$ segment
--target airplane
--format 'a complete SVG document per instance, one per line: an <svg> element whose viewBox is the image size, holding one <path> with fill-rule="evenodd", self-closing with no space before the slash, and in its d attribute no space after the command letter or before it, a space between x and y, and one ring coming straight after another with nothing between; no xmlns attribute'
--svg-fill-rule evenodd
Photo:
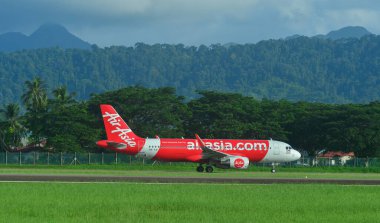
<svg viewBox="0 0 380 223"><path fill-rule="evenodd" d="M282 162L289 162L298 160L302 155L286 143L274 140L258 140L252 139L248 140L236 139L202 139L195 133L195 139L171 138L160 138L157 136L154 138L142 138L138 136L131 130L127 124L111 105L101 104L100 106L107 137L107 139L98 141L97 145L103 148L147 159L169 162L190 162L199 163L196 169L197 172L213 172L213 166L219 168L228 169L226 168L247 169L250 163L271 163L273 167L270 172L275 173L275 164ZM205 169L202 165L206 165Z"/></svg>

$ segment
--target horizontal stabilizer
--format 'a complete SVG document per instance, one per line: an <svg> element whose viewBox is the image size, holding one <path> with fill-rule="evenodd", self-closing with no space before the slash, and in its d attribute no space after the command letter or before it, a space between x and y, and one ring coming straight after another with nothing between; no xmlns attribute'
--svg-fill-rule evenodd
<svg viewBox="0 0 380 223"><path fill-rule="evenodd" d="M114 142L112 141L107 141L107 145L110 147L112 147L118 149L125 149L127 148L127 144Z"/></svg>

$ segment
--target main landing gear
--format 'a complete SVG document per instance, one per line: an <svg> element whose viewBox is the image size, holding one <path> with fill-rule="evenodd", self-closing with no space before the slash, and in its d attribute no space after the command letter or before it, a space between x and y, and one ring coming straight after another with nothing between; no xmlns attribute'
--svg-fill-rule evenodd
<svg viewBox="0 0 380 223"><path fill-rule="evenodd" d="M213 171L213 167L210 165L206 166L206 168L205 168L201 165L199 165L196 169L197 172L203 172L204 170L208 173L212 173Z"/></svg>

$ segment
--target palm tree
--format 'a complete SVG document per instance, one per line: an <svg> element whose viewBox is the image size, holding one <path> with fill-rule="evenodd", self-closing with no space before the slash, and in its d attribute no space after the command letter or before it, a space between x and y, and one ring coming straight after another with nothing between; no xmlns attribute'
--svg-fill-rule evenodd
<svg viewBox="0 0 380 223"><path fill-rule="evenodd" d="M6 120L2 123L3 131L2 138L2 142L5 144L9 144L13 146L15 146L20 145L22 137L24 137L26 132L26 130L24 126L20 123L20 115L19 117L20 110L19 106L20 105L11 103L6 106L5 109L0 109L0 113L2 113L5 119Z"/></svg>
<svg viewBox="0 0 380 223"><path fill-rule="evenodd" d="M62 106L71 104L75 102L74 98L75 94L75 93L68 94L66 86L59 86L59 87L53 90L52 92L55 98L56 99L52 102L55 103L59 106Z"/></svg>
<svg viewBox="0 0 380 223"><path fill-rule="evenodd" d="M15 128L18 124L18 120L20 109L18 104L15 104L11 103L6 106L5 109L0 109L0 111L4 116L6 120L7 124L8 122L11 128Z"/></svg>
<svg viewBox="0 0 380 223"><path fill-rule="evenodd" d="M39 77L35 77L32 81L27 81L25 82L26 88L26 92L22 95L22 99L28 111L35 114L40 112L46 110L48 101L47 97L46 88L44 81Z"/></svg>
<svg viewBox="0 0 380 223"><path fill-rule="evenodd" d="M22 99L28 111L26 114L27 124L28 129L32 131L32 137L35 143L39 143L43 137L41 134L44 127L44 115L47 110L48 100L46 91L46 87L44 81L40 77L36 77L31 81L25 81L26 88L26 92L22 95Z"/></svg>

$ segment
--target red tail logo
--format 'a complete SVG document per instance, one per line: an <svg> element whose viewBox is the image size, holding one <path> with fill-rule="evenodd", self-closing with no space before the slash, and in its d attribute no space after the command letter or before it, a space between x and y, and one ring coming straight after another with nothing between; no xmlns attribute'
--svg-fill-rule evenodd
<svg viewBox="0 0 380 223"><path fill-rule="evenodd" d="M120 142L120 140L126 143L127 143L127 145L131 147L135 147L136 146L136 142L135 140L140 137L135 135L132 131L112 106L108 105L101 105L101 107L102 115L108 139L116 142Z"/></svg>

